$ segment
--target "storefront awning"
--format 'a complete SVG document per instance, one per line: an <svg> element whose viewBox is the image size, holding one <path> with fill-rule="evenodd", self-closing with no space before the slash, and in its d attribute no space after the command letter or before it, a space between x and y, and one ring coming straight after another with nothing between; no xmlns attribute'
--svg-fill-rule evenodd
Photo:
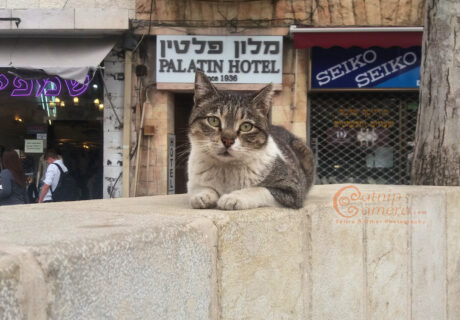
<svg viewBox="0 0 460 320"><path fill-rule="evenodd" d="M423 27L364 27L320 28L303 28L291 26L290 31L294 39L294 46L298 49L314 47L315 46L325 48L336 46L347 48L355 46L365 48L376 46L386 48L396 46L406 48L414 46L420 46L422 43Z"/></svg>
<svg viewBox="0 0 460 320"><path fill-rule="evenodd" d="M14 68L32 70L41 70L50 75L56 75L64 79L70 79L83 83L88 72L97 68L101 62L111 50L115 44L116 39L112 38L50 38L46 39L32 38L7 38L1 40L0 51L0 68Z"/></svg>

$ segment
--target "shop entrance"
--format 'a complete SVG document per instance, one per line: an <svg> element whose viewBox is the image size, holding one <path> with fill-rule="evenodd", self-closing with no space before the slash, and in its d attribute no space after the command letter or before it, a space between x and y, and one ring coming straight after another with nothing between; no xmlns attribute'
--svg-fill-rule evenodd
<svg viewBox="0 0 460 320"><path fill-rule="evenodd" d="M102 199L103 155L103 141L102 137L103 133L102 121L68 121L54 121L48 128L48 138L55 143L51 147L59 151L71 175L74 177L81 192L81 200L98 199Z"/></svg>
<svg viewBox="0 0 460 320"><path fill-rule="evenodd" d="M102 198L102 190L103 174L102 170L103 138L103 87L99 72L93 75L88 75L87 80L82 84L56 77L40 78L29 78L15 74L12 69L0 69L0 149L7 148L14 148L19 154L30 183L29 187L33 185L39 190L46 168L46 163L42 157L47 148L54 148L62 157L71 174L77 181L81 190L81 200Z"/></svg>
<svg viewBox="0 0 460 320"><path fill-rule="evenodd" d="M410 166L413 154L418 103L418 92L386 92L374 93L370 92L352 93L341 92L333 93L310 93L310 131L311 143L317 163L317 184L352 183L391 184L408 184L410 180Z"/></svg>
<svg viewBox="0 0 460 320"><path fill-rule="evenodd" d="M185 93L183 94L176 94L174 98L175 103L174 118L174 122L176 141L176 151L175 174L175 193L178 194L187 192L186 184L187 182L187 164L189 153L189 145L187 133L188 133L188 122L193 105L193 94Z"/></svg>

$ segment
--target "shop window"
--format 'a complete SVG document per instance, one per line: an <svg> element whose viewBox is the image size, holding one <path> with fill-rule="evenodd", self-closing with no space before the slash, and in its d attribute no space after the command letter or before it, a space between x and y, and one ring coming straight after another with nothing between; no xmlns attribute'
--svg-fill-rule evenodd
<svg viewBox="0 0 460 320"><path fill-rule="evenodd" d="M310 98L310 130L311 144L316 157L317 165L317 184L352 183L387 184L409 184L410 168L413 152L418 103L418 92L352 93L332 93L311 93Z"/></svg>
<svg viewBox="0 0 460 320"><path fill-rule="evenodd" d="M54 148L61 154L70 172L76 179L82 192L82 199L94 199L102 197L103 125L103 96L104 90L100 72L88 75L84 84L54 76L38 77L32 77L25 74L17 74L15 69L0 68L0 146L14 148L20 153L25 171L30 180L39 188L44 174L46 165L43 159L43 154L47 148Z"/></svg>

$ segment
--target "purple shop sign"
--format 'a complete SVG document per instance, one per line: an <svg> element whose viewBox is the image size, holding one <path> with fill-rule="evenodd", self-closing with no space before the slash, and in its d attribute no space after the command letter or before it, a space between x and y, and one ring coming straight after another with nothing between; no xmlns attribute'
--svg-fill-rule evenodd
<svg viewBox="0 0 460 320"><path fill-rule="evenodd" d="M80 83L74 80L65 80L55 76L54 77L37 80L26 80L16 76L12 81L4 74L0 73L0 91L6 90L11 86L13 87L10 96L15 97L33 96L38 97L43 94L45 96L59 96L61 93L64 86L63 81L68 92L69 96L76 97L85 93L89 87L90 81L90 77L87 75L83 84Z"/></svg>

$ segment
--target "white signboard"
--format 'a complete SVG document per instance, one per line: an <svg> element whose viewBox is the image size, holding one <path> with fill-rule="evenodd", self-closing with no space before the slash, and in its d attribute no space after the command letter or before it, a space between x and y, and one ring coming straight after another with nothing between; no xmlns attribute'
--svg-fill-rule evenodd
<svg viewBox="0 0 460 320"><path fill-rule="evenodd" d="M36 136L37 139L42 140L47 140L47 133L37 133Z"/></svg>
<svg viewBox="0 0 460 320"><path fill-rule="evenodd" d="M175 192L175 135L173 134L169 134L168 137L168 194L174 194Z"/></svg>
<svg viewBox="0 0 460 320"><path fill-rule="evenodd" d="M44 146L43 141L45 140L26 139L25 138L25 143L24 152L27 153L43 153Z"/></svg>
<svg viewBox="0 0 460 320"><path fill-rule="evenodd" d="M202 70L214 83L249 83L253 84L266 83L282 83L282 59L283 47L282 36L175 36L171 35L165 36L159 35L157 39L156 66L157 83L193 83L196 69Z"/></svg>

